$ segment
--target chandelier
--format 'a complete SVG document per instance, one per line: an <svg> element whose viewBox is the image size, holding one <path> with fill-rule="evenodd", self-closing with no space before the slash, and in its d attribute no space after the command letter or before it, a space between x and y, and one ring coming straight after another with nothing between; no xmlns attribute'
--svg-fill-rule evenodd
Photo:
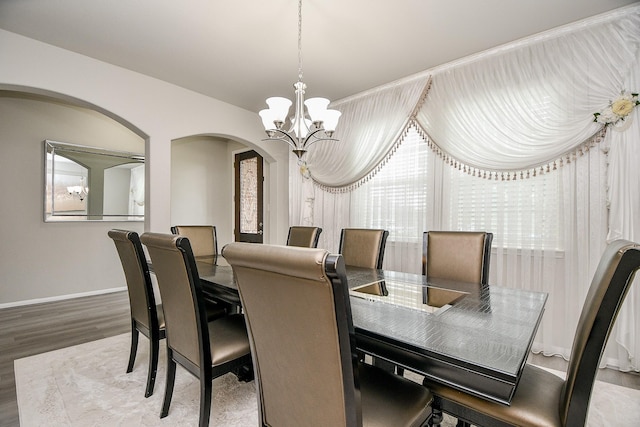
<svg viewBox="0 0 640 427"><path fill-rule="evenodd" d="M289 144L296 155L301 158L311 144L325 140L338 141L332 137L342 112L326 109L330 101L325 98L311 98L304 101L304 95L306 87L302 80L302 54L301 50L302 18L302 0L298 1L298 81L293 85L295 89L295 115L289 118L288 131L285 126L292 101L282 97L271 97L265 100L269 108L260 111L259 114L262 120L267 136L265 140L272 140L283 141Z"/></svg>

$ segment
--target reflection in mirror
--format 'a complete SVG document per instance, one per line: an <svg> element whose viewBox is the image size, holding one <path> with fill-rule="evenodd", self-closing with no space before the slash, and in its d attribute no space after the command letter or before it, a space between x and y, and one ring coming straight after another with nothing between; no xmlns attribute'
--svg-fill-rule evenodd
<svg viewBox="0 0 640 427"><path fill-rule="evenodd" d="M45 176L44 217L45 221L80 221L91 220L114 221L144 221L144 156L136 154L57 142L46 140L45 145Z"/></svg>

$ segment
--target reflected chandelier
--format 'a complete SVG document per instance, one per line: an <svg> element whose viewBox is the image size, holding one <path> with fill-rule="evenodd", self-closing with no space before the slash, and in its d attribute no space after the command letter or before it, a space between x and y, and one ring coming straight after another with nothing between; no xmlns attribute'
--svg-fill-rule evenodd
<svg viewBox="0 0 640 427"><path fill-rule="evenodd" d="M85 178L81 176L80 181L80 185L72 186L67 186L67 191L71 197L77 197L82 201L88 196L89 188L85 184Z"/></svg>
<svg viewBox="0 0 640 427"><path fill-rule="evenodd" d="M269 107L259 112L268 137L264 140L276 140L283 141L289 144L296 155L301 158L310 145L318 141L327 140L338 141L332 137L341 114L338 110L326 109L330 101L324 98L311 98L305 101L304 96L306 86L302 80L302 58L301 45L302 23L302 0L298 1L298 81L293 85L295 89L295 115L289 118L290 126L288 130L284 128L292 101L282 97L270 97L266 101ZM306 105L307 113L303 110Z"/></svg>

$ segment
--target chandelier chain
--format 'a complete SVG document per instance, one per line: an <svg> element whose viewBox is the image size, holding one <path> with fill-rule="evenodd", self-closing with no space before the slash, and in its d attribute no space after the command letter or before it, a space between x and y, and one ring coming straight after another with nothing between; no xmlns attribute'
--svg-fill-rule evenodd
<svg viewBox="0 0 640 427"><path fill-rule="evenodd" d="M298 77L299 81L303 81L302 60L302 0L299 0L298 5Z"/></svg>

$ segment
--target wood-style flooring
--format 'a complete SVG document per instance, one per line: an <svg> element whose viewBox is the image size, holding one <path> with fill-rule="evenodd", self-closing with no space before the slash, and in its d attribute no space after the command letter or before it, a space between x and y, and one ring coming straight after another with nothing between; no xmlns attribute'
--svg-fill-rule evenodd
<svg viewBox="0 0 640 427"><path fill-rule="evenodd" d="M130 316L128 296L126 291L32 305L0 309L0 426L5 427L19 426L18 409L16 395L14 369L14 360L25 357L125 333L130 331Z"/></svg>
<svg viewBox="0 0 640 427"><path fill-rule="evenodd" d="M125 290L113 293L11 308L0 309L0 427L19 426L18 408L17 404L13 360L128 332L130 328L130 317L128 296ZM599 380L640 390L640 374L624 373L609 369L601 369L598 374ZM559 357L546 357L532 354L528 362L565 372L567 363Z"/></svg>

